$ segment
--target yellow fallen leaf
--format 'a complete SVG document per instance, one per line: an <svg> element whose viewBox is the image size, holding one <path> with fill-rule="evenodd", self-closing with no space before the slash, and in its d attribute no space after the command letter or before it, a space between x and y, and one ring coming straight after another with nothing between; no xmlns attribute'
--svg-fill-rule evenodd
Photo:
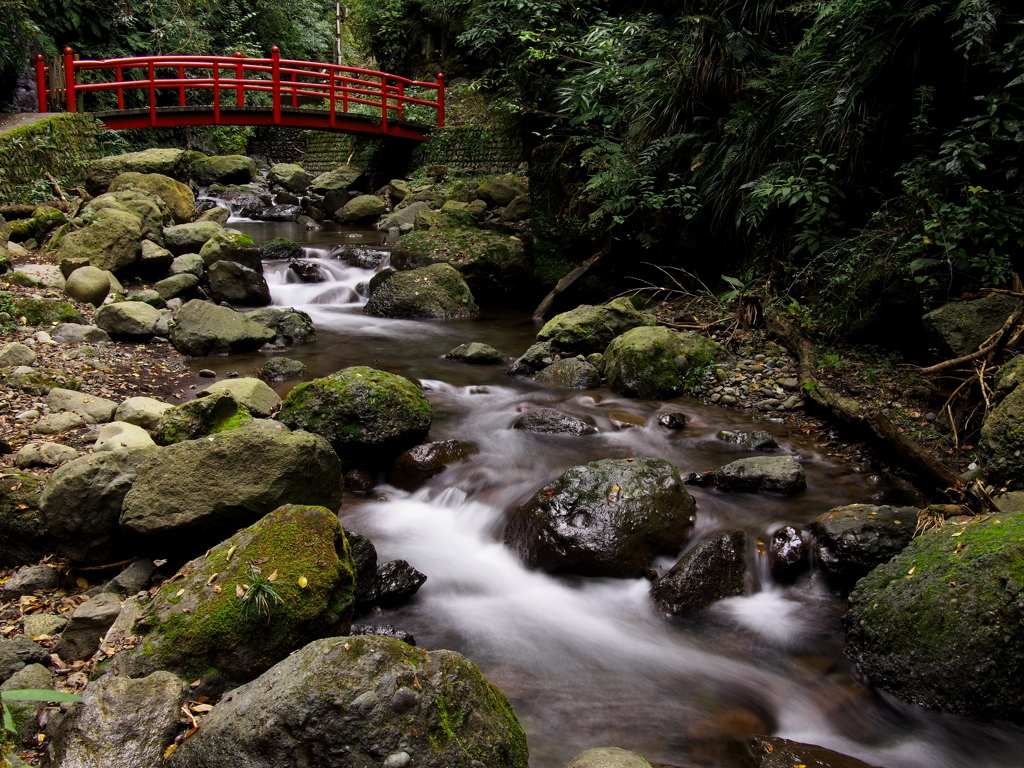
<svg viewBox="0 0 1024 768"><path fill-rule="evenodd" d="M183 595L185 591L185 589L183 588L178 590L175 596L175 597L179 597Z"/></svg>
<svg viewBox="0 0 1024 768"><path fill-rule="evenodd" d="M306 588L308 585L308 579L304 576L299 576L297 582L298 586L301 588Z"/></svg>
<svg viewBox="0 0 1024 768"><path fill-rule="evenodd" d="M214 572L208 579L206 583L208 585L210 585L216 578L219 574L220 573Z"/></svg>
<svg viewBox="0 0 1024 768"><path fill-rule="evenodd" d="M79 588L84 589L89 589L89 584L88 580L80 576L76 578L76 584Z"/></svg>
<svg viewBox="0 0 1024 768"><path fill-rule="evenodd" d="M177 747L177 743L171 743L163 753L163 759L166 760L173 754Z"/></svg>
<svg viewBox="0 0 1024 768"><path fill-rule="evenodd" d="M222 592L222 588L218 585L213 585L212 589L215 593L219 594Z"/></svg>
<svg viewBox="0 0 1024 768"><path fill-rule="evenodd" d="M275 569L267 578L268 582L273 582L277 580L278 576L278 571Z"/></svg>
<svg viewBox="0 0 1024 768"><path fill-rule="evenodd" d="M916 565L910 568L907 573L909 574L907 575L911 575L915 572L916 568Z"/></svg>
<svg viewBox="0 0 1024 768"><path fill-rule="evenodd" d="M230 561L234 553L237 548L237 545L232 545L228 550L226 556L226 561Z"/></svg>

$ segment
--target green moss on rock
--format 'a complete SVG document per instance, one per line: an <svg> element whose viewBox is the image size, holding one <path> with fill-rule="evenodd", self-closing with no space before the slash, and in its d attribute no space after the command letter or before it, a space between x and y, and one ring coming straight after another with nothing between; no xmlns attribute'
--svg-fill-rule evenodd
<svg viewBox="0 0 1024 768"><path fill-rule="evenodd" d="M607 347L604 357L605 373L610 388L627 396L649 399L681 396L701 382L704 372L715 362L724 358L727 354L721 346L696 334L676 332L661 326L634 328L613 340Z"/></svg>
<svg viewBox="0 0 1024 768"><path fill-rule="evenodd" d="M36 326L54 325L64 323L84 324L85 320L70 303L52 299L40 298L16 297L11 300L16 317L24 317L27 325Z"/></svg>

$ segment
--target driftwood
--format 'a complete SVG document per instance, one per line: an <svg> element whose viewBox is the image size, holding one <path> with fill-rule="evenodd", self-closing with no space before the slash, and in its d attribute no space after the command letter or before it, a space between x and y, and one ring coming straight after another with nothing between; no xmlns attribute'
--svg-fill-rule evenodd
<svg viewBox="0 0 1024 768"><path fill-rule="evenodd" d="M816 346L785 318L775 312L765 318L769 331L786 346L798 360L798 379L804 396L842 425L853 430L866 439L888 460L908 473L920 488L954 503L973 501L973 505L986 510L993 508L991 500L979 483L969 484L953 469L904 435L881 411L840 395L815 378L817 354Z"/></svg>
<svg viewBox="0 0 1024 768"><path fill-rule="evenodd" d="M919 369L919 374L932 374L960 367L966 363L985 357L990 362L994 362L999 353L1008 346L1016 343L1024 332L1022 325L1024 318L1024 302L1018 302L1017 308L1000 329L982 344L978 350L970 354Z"/></svg>
<svg viewBox="0 0 1024 768"><path fill-rule="evenodd" d="M66 212L70 211L72 204L66 201L52 201L38 204L20 204L4 205L0 206L0 214L6 218L15 219L30 218L39 208L44 207L54 208Z"/></svg>
<svg viewBox="0 0 1024 768"><path fill-rule="evenodd" d="M533 320L543 320L550 311L557 297L566 290L581 277L603 256L611 250L606 246L591 256L562 278L558 282L552 290L542 301L533 314Z"/></svg>

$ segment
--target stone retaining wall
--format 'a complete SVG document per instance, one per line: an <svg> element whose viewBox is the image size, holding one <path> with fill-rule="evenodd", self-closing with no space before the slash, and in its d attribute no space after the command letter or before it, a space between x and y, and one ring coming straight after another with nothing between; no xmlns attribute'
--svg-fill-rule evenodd
<svg viewBox="0 0 1024 768"><path fill-rule="evenodd" d="M32 203L42 198L51 199L54 191L44 175L49 172L66 188L83 184L83 173L88 161L100 156L99 136L104 127L89 115L81 114L58 113L53 116L0 135L0 204Z"/></svg>

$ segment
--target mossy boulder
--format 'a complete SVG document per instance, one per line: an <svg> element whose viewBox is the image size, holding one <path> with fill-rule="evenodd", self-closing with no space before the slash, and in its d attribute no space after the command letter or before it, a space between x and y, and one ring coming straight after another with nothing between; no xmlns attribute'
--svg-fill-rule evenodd
<svg viewBox="0 0 1024 768"><path fill-rule="evenodd" d="M198 252L207 268L220 261L229 261L238 263L250 268L262 274L262 262L259 248L249 236L232 229L220 229L211 236L209 240L204 243Z"/></svg>
<svg viewBox="0 0 1024 768"><path fill-rule="evenodd" d="M654 325L656 320L651 316L638 312L627 298L622 297L601 305L582 305L572 310L555 316L543 326L537 336L538 342L550 342L552 350L564 355L603 353L613 339L634 328Z"/></svg>
<svg viewBox="0 0 1024 768"><path fill-rule="evenodd" d="M253 377L243 377L225 379L217 382L196 393L197 398L204 398L216 395L223 392L229 393L235 400L246 408L253 415L260 418L267 418L280 406L282 402L278 394L261 379Z"/></svg>
<svg viewBox="0 0 1024 768"><path fill-rule="evenodd" d="M30 217L23 219L15 219L9 225L8 238L15 242L23 242L31 238L35 239L40 242L52 231L69 222L66 214L58 209L45 205L37 208ZM0 244L6 245L7 237Z"/></svg>
<svg viewBox="0 0 1024 768"><path fill-rule="evenodd" d="M489 303L509 303L523 300L524 294L530 295L534 288L532 259L526 254L522 240L495 232L468 227L437 229L412 233L404 237L392 251L391 264L400 271L420 268L436 263L447 263L461 273L473 294L478 300Z"/></svg>
<svg viewBox="0 0 1024 768"><path fill-rule="evenodd" d="M309 187L313 177L299 165L292 163L278 163L271 167L267 176L268 180L295 194L303 194Z"/></svg>
<svg viewBox="0 0 1024 768"><path fill-rule="evenodd" d="M676 467L662 459L637 458L633 459L606 459L571 468L556 480L539 489L529 501L516 510L506 530L505 542L518 552L528 566L550 572L629 578L641 576L657 553L677 551L689 537L695 521L695 502L685 488Z"/></svg>
<svg viewBox="0 0 1024 768"><path fill-rule="evenodd" d="M230 304L244 306L265 306L271 303L271 296L269 286L262 272L262 268L258 271L234 261L223 260L216 262L209 266L206 272L210 298L217 302L226 302Z"/></svg>
<svg viewBox="0 0 1024 768"><path fill-rule="evenodd" d="M140 464L136 480L124 500L120 518L120 528L136 542L140 549L163 552L176 551L188 556L202 550L281 505L290 503L323 506L335 511L341 506L341 464L325 439L307 432L287 432L243 425L197 440L188 440L156 450Z"/></svg>
<svg viewBox="0 0 1024 768"><path fill-rule="evenodd" d="M189 152L179 149L156 148L143 151L106 157L91 161L86 172L86 190L93 195L101 194L107 191L112 181L121 174L128 172L147 174L157 173L181 181L187 180L187 169L189 161Z"/></svg>
<svg viewBox="0 0 1024 768"><path fill-rule="evenodd" d="M460 273L449 265L440 263L406 272L392 272L376 285L363 310L365 314L377 317L419 319L446 319L476 316L479 309L469 288Z"/></svg>
<svg viewBox="0 0 1024 768"><path fill-rule="evenodd" d="M185 565L141 610L131 633L142 639L136 648L117 655L111 664L117 672L136 678L162 669L174 672L189 680L214 672L235 683L249 681L298 648L321 636L347 633L354 603L355 568L336 512L321 506L287 505L277 507L257 521ZM262 610L256 598L261 589L266 609Z"/></svg>
<svg viewBox="0 0 1024 768"><path fill-rule="evenodd" d="M298 385L286 397L278 417L280 421L294 429L306 430L325 437L347 464L392 460L403 451L421 442L427 435L432 419L432 408L419 387L404 377L367 367L358 366L344 369L328 376Z"/></svg>
<svg viewBox="0 0 1024 768"><path fill-rule="evenodd" d="M140 190L132 189L124 189L102 195L87 203L82 212L81 220L87 224L93 223L102 211L118 211L135 215L139 218L141 237L151 239L156 242L163 243L163 227L171 222L171 216L160 199ZM54 239L53 248L59 247L63 234Z"/></svg>
<svg viewBox="0 0 1024 768"><path fill-rule="evenodd" d="M85 320L70 303L53 299L24 297L12 297L11 302L13 310L11 314L16 318L25 318L25 324L31 326L45 326L63 323L85 324Z"/></svg>
<svg viewBox="0 0 1024 768"><path fill-rule="evenodd" d="M181 224L191 221L194 215L195 199L193 192L188 186L170 177L156 173L146 174L134 172L126 172L115 178L111 183L108 191L115 192L124 189L139 190L160 200L175 224Z"/></svg>
<svg viewBox="0 0 1024 768"><path fill-rule="evenodd" d="M254 350L275 339L275 332L264 325L248 318L245 314L201 300L192 300L183 305L176 315L170 333L170 339L175 348L184 354L196 356L223 354L235 354Z"/></svg>
<svg viewBox="0 0 1024 768"><path fill-rule="evenodd" d="M143 236L141 217L134 213L114 208L104 208L97 211L91 222L82 229L64 234L54 253L54 261L58 263L66 256L87 256L90 264L102 270L108 270L115 273L132 265L138 260L141 250L140 242Z"/></svg>
<svg viewBox="0 0 1024 768"><path fill-rule="evenodd" d="M218 392L168 409L162 413L156 426L153 431L155 441L160 445L169 445L241 427L250 423L253 418L250 412L228 392Z"/></svg>
<svg viewBox="0 0 1024 768"><path fill-rule="evenodd" d="M988 415L982 427L978 447L981 464L986 477L990 483L998 485L1012 484L1019 487L1024 481L1024 388L1016 387Z"/></svg>
<svg viewBox="0 0 1024 768"><path fill-rule="evenodd" d="M292 763L296 754L307 755L304 764L312 768L330 768L334 765L439 768L528 768L527 740L505 695L486 680L474 664L457 653L445 650L427 652L389 637L367 635L321 639L294 653L255 681L235 690L203 720L203 728L180 746L166 763L169 768L231 768L243 764L251 768L275 768Z"/></svg>
<svg viewBox="0 0 1024 768"><path fill-rule="evenodd" d="M300 344L314 343L317 339L317 334L311 318L307 313L291 308L263 308L245 314L247 318L268 328L275 334L273 339L275 343Z"/></svg>
<svg viewBox="0 0 1024 768"><path fill-rule="evenodd" d="M539 371L535 377L536 381L562 387L573 388L593 388L601 385L601 373L591 364L580 358L574 357L557 361Z"/></svg>
<svg viewBox="0 0 1024 768"><path fill-rule="evenodd" d="M75 270L69 275L63 291L69 297L79 302L92 304L97 307L101 305L110 291L110 282L109 273L91 265L86 265Z"/></svg>
<svg viewBox="0 0 1024 768"><path fill-rule="evenodd" d="M484 180L476 189L476 196L494 206L503 207L508 205L516 198L526 193L528 189L524 181L510 174L493 177Z"/></svg>
<svg viewBox="0 0 1024 768"><path fill-rule="evenodd" d="M925 314L921 319L932 341L945 357L957 357L975 352L983 342L999 329L1016 308L1017 300L1007 295L991 295L980 299L952 302Z"/></svg>
<svg viewBox="0 0 1024 768"><path fill-rule="evenodd" d="M946 524L920 534L903 551L862 579L851 594L845 622L849 654L873 684L902 700L928 708L978 719L1024 722L1024 622L1024 514L993 515Z"/></svg>
<svg viewBox="0 0 1024 768"><path fill-rule="evenodd" d="M158 309L142 301L124 301L105 305L98 310L94 316L94 323L113 339L126 340L144 340L156 335L161 316Z"/></svg>
<svg viewBox="0 0 1024 768"><path fill-rule="evenodd" d="M199 252L207 242L224 229L221 224L215 221L206 220L171 226L164 229L164 246L174 254L179 255Z"/></svg>
<svg viewBox="0 0 1024 768"><path fill-rule="evenodd" d="M375 219L385 212L386 208L384 201L374 195L359 195L346 203L335 215L338 220L343 223L351 223Z"/></svg>
<svg viewBox="0 0 1024 768"><path fill-rule="evenodd" d="M0 567L11 568L36 562L56 550L56 542L47 530L39 508L39 500L43 487L38 477L32 473L14 469L6 469L0 476Z"/></svg>
<svg viewBox="0 0 1024 768"><path fill-rule="evenodd" d="M604 370L609 388L628 396L646 399L670 398L685 394L703 381L703 373L714 363L725 358L727 354L721 346L694 333L674 331L663 326L634 328L614 339L604 352Z"/></svg>
<svg viewBox="0 0 1024 768"><path fill-rule="evenodd" d="M362 175L364 171L361 167L349 165L342 165L315 177L310 185L310 191L324 196L329 192L346 189L356 182Z"/></svg>
<svg viewBox="0 0 1024 768"><path fill-rule="evenodd" d="M201 186L218 185L246 184L256 181L260 178L259 171L253 159L242 155L220 155L201 158L193 161L189 167L190 178Z"/></svg>

